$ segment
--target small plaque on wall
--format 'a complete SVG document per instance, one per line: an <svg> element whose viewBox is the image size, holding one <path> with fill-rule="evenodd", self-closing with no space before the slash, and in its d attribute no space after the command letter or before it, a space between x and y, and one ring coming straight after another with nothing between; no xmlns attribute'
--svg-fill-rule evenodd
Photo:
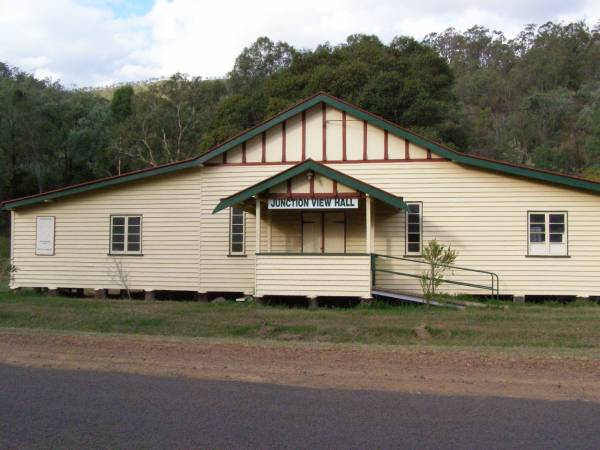
<svg viewBox="0 0 600 450"><path fill-rule="evenodd" d="M50 256L54 255L55 225L55 217L49 216L44 217L37 217L36 226L36 255L41 255Z"/></svg>

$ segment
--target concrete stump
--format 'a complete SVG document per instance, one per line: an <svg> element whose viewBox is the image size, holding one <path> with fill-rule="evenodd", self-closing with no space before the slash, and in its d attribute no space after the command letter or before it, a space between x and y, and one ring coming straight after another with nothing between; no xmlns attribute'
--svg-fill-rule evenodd
<svg viewBox="0 0 600 450"><path fill-rule="evenodd" d="M201 303L208 303L208 294L205 292L198 292L197 295L197 301Z"/></svg>
<svg viewBox="0 0 600 450"><path fill-rule="evenodd" d="M105 299L107 295L107 293L106 289L95 289L94 292L94 298L97 299Z"/></svg>
<svg viewBox="0 0 600 450"><path fill-rule="evenodd" d="M147 301L151 301L155 300L155 291L145 291L144 296L144 300Z"/></svg>
<svg viewBox="0 0 600 450"><path fill-rule="evenodd" d="M319 302L317 297L308 297L308 308L311 309L317 309L319 306Z"/></svg>

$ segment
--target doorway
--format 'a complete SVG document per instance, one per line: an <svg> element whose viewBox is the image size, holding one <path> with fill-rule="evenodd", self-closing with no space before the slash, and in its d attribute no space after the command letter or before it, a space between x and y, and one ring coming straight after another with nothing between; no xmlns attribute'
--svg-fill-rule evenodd
<svg viewBox="0 0 600 450"><path fill-rule="evenodd" d="M346 216L344 212L302 212L302 253L345 253L346 249Z"/></svg>

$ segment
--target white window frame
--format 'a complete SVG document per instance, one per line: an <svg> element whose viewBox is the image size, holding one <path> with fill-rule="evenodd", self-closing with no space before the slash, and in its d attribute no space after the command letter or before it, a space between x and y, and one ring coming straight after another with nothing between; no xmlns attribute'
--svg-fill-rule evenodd
<svg viewBox="0 0 600 450"><path fill-rule="evenodd" d="M144 216L137 214L125 215L120 214L120 215L110 215L109 240L109 255L142 255L143 217ZM139 225L140 229L139 234L139 250L133 251L128 250L129 232L129 220L132 218L139 218ZM124 221L124 233L123 250L113 250L113 233L114 219L123 217Z"/></svg>
<svg viewBox="0 0 600 450"><path fill-rule="evenodd" d="M418 234L415 232L409 232L409 214L417 214L409 212L409 210L405 211L405 256L422 256L423 242L423 202L419 201L412 202L405 202L409 207L416 205L419 207L419 233L418 231L419 239L419 252L409 251L409 234Z"/></svg>
<svg viewBox="0 0 600 450"><path fill-rule="evenodd" d="M229 228L229 256L245 256L246 252L246 212L240 208L230 207ZM242 251L233 251L233 245L234 243L232 238L234 234L243 236L241 241L242 247ZM234 224L233 221L234 214L234 210L241 211L242 223L240 224ZM242 225L242 231L240 234L239 232L233 233L233 225ZM238 242L234 244L240 244Z"/></svg>
<svg viewBox="0 0 600 450"><path fill-rule="evenodd" d="M527 216L527 235L528 251L527 256L540 257L568 257L568 211L528 211ZM558 232L555 230L551 230L551 225L560 225L560 222L556 222L550 223L550 219L552 215L563 215L563 232ZM532 222L532 215L544 215L544 222ZM532 241L532 234L542 234L544 241ZM536 231L532 233L532 225L536 224L543 225L543 231ZM551 242L551 235L562 235L561 242Z"/></svg>

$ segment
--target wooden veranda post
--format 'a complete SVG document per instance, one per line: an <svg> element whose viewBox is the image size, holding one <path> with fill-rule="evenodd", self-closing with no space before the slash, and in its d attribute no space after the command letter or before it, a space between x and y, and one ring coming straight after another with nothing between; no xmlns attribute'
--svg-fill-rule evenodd
<svg viewBox="0 0 600 450"><path fill-rule="evenodd" d="M257 254L261 251L260 247L261 233L261 207L260 198L257 196L255 197L256 201L256 230L255 232L256 234L255 239L256 237L255 251Z"/></svg>
<svg viewBox="0 0 600 450"><path fill-rule="evenodd" d="M366 237L366 253L369 254L373 253L373 243L372 220L372 200L371 196L367 195L366 198L366 231L365 229Z"/></svg>
<svg viewBox="0 0 600 450"><path fill-rule="evenodd" d="M272 215L271 210L267 209L267 220L268 224L267 235L267 251L269 254L272 250Z"/></svg>

